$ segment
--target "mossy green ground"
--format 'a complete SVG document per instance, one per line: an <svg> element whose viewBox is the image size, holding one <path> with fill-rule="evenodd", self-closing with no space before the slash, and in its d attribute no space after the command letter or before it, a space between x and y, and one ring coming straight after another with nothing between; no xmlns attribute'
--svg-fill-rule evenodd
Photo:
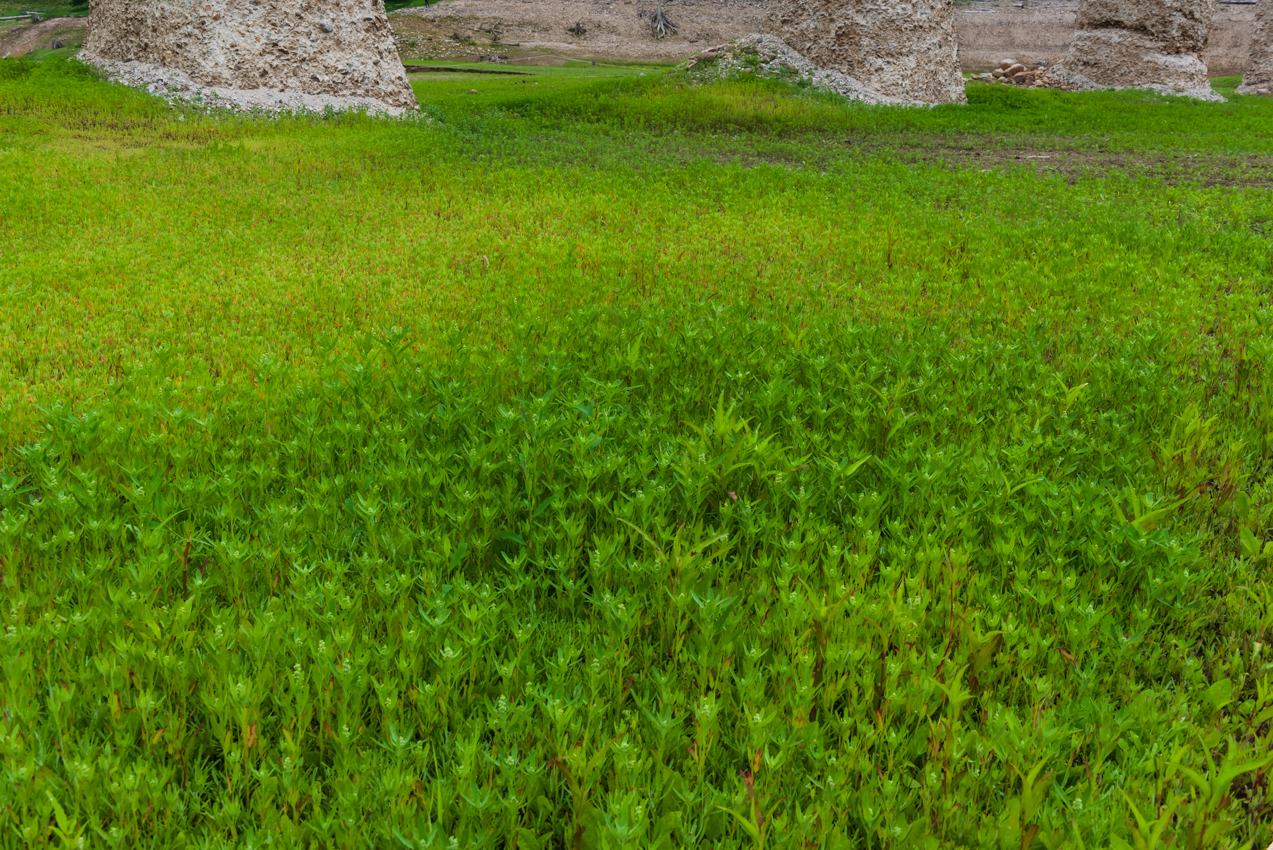
<svg viewBox="0 0 1273 850"><path fill-rule="evenodd" d="M657 69L580 67L415 79L423 115L413 119L205 117L117 87L57 59L0 65L0 568L4 589L0 740L8 768L0 792L7 844L191 845L592 847L1263 846L1269 842L1273 672L1265 646L1273 619L1271 304L1273 101L1246 97L1210 105L1139 93L1071 94L971 86L968 107L873 109L773 83L744 80L708 86Z"/></svg>

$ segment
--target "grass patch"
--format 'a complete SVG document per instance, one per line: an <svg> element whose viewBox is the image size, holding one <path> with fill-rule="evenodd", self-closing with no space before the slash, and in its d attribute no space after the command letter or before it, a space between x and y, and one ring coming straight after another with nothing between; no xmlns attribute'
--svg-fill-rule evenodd
<svg viewBox="0 0 1273 850"><path fill-rule="evenodd" d="M35 6L24 2L12 2L12 0L0 0L0 17L10 17L24 14L29 11L37 12L42 18L61 17L72 15L79 16L88 16L88 4L84 2L74 2L74 0L44 0Z"/></svg>
<svg viewBox="0 0 1273 850"><path fill-rule="evenodd" d="M1208 105L1130 92L1081 94L972 88L968 108L871 109L757 80L696 87L678 73L610 78L535 67L535 78L413 80L427 120L208 118L99 81L74 62L0 63L0 236L0 568L4 592L0 730L11 772L0 797L15 843L88 839L109 846L215 845L621 847L1139 846L1157 827L1179 846L1267 845L1273 673L1265 646L1273 619L1273 389L1269 383L1273 202L1236 165L1268 156L1273 104L1255 97ZM1069 169L975 154L1058 150L1080 156Z"/></svg>

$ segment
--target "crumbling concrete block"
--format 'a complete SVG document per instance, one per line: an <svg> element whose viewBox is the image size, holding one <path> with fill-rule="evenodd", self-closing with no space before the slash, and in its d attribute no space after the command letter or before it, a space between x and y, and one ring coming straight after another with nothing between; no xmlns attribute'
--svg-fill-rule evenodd
<svg viewBox="0 0 1273 850"><path fill-rule="evenodd" d="M86 58L146 62L181 71L201 85L238 89L269 89L307 94L370 98L398 108L411 109L417 105L391 35L382 0L93 0L89 28L84 48Z"/></svg>
<svg viewBox="0 0 1273 850"><path fill-rule="evenodd" d="M1215 0L1080 0L1074 39L1058 70L1058 75L1075 88L1143 88L1213 100L1222 98L1210 88L1206 66L1200 57L1207 44L1209 30L1216 6Z"/></svg>
<svg viewBox="0 0 1273 850"><path fill-rule="evenodd" d="M769 30L802 55L822 68L838 71L858 81L870 89L888 97L934 104L967 102L959 64L953 0L776 0L770 16Z"/></svg>
<svg viewBox="0 0 1273 850"><path fill-rule="evenodd" d="M1273 0L1259 0L1254 27L1251 32L1251 43L1249 59L1241 84L1237 90L1238 94L1273 94Z"/></svg>

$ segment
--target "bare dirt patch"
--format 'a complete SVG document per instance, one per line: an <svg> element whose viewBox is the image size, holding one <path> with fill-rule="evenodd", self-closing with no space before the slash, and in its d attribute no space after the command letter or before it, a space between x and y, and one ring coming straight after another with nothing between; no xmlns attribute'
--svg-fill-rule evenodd
<svg viewBox="0 0 1273 850"><path fill-rule="evenodd" d="M563 58L677 63L708 47L764 30L766 7L764 0L680 0L666 6L676 30L663 38L655 37L650 20L656 4L643 0L452 0L426 8L412 8L389 15L402 59L431 58L476 61L495 55L519 62L550 61Z"/></svg>
<svg viewBox="0 0 1273 850"><path fill-rule="evenodd" d="M1177 155L1048 148L1014 149L987 147L984 139L948 139L938 143L922 143L908 147L900 140L868 140L856 147L864 153L893 152L902 162L931 164L941 162L953 169L991 171L997 169L1029 169L1040 175L1057 174L1072 183L1083 177L1102 177L1118 171L1129 176L1159 179L1170 185L1192 183L1208 187L1215 186L1264 188L1273 187L1273 156L1210 153Z"/></svg>
<svg viewBox="0 0 1273 850"><path fill-rule="evenodd" d="M656 4L651 0L450 0L430 7L405 10L389 15L402 57L480 61L482 56L507 56L509 61L553 62L567 58L662 62L681 62L708 46L729 42L766 29L771 3L766 0L669 0L665 8L678 29L663 40L653 37L649 21ZM1009 58L1032 65L1037 61L1058 61L1071 47L1078 4L1076 0L979 0L957 4L955 16L961 68L966 71L987 71ZM1202 56L1212 75L1241 74L1246 66L1255 6L1220 3L1213 21L1208 45Z"/></svg>
<svg viewBox="0 0 1273 850"><path fill-rule="evenodd" d="M86 18L64 17L46 20L33 24L22 24L0 28L0 58L7 55L21 56L37 50L50 48L55 39L67 47L78 47L84 40L87 23Z"/></svg>

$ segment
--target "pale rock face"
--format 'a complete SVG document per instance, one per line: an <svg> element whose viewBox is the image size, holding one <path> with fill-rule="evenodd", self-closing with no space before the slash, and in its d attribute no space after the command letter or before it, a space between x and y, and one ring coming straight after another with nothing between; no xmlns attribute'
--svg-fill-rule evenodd
<svg viewBox="0 0 1273 850"><path fill-rule="evenodd" d="M1199 57L1207 44L1209 30L1215 10L1215 0L1080 0L1073 43L1061 64L1060 75L1082 88L1146 88L1210 99L1218 98L1210 88L1206 66Z"/></svg>
<svg viewBox="0 0 1273 850"><path fill-rule="evenodd" d="M953 0L776 0L770 19L770 30L803 56L822 67L838 71L862 83L866 87L887 97L933 104L967 102L959 64Z"/></svg>
<svg viewBox="0 0 1273 850"><path fill-rule="evenodd" d="M1154 39L1162 53L1172 55L1201 53L1207 44L1211 22L1215 13L1215 0L1080 0L1075 26L1080 31L1119 29L1139 33Z"/></svg>
<svg viewBox="0 0 1273 850"><path fill-rule="evenodd" d="M92 0L90 24L83 51L85 57L151 63L183 72L198 84L235 89L270 89L307 94L371 98L398 108L413 109L417 104L396 51L381 0Z"/></svg>
<svg viewBox="0 0 1273 850"><path fill-rule="evenodd" d="M1259 0L1256 12L1255 24L1251 34L1251 47L1249 61L1240 86L1236 91L1240 94L1273 94L1273 0Z"/></svg>

